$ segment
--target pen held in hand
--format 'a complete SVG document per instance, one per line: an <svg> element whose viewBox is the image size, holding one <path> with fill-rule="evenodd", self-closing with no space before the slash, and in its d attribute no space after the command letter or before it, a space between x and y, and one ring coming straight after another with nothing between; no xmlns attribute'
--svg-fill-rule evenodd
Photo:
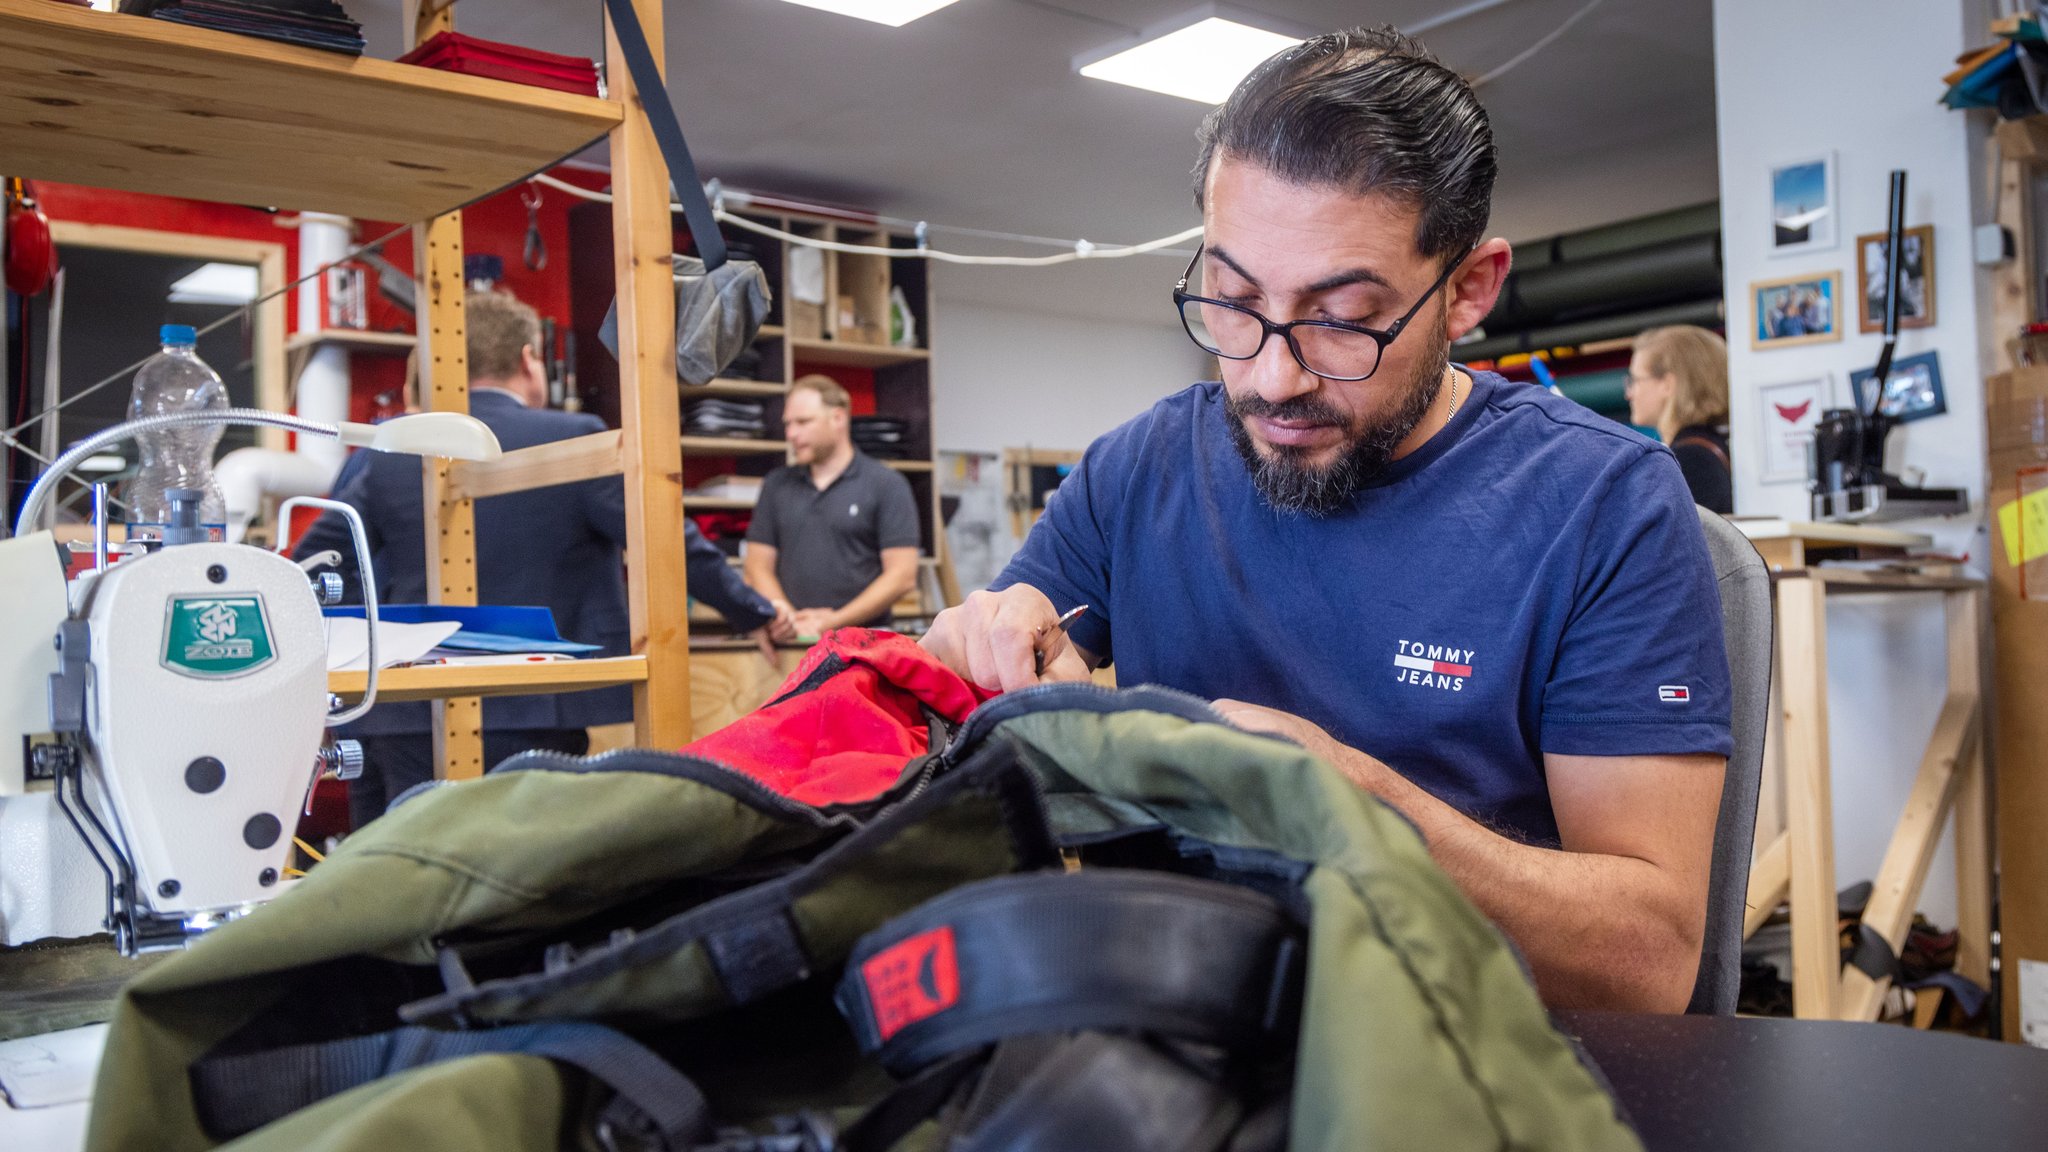
<svg viewBox="0 0 2048 1152"><path fill-rule="evenodd" d="M1073 622L1088 610L1089 605L1083 604L1075 607L1058 618L1053 627L1059 633L1063 636L1068 633ZM1042 676L1045 670L1047 654L1047 650L1043 648L1034 649L1035 665L1035 674Z"/></svg>

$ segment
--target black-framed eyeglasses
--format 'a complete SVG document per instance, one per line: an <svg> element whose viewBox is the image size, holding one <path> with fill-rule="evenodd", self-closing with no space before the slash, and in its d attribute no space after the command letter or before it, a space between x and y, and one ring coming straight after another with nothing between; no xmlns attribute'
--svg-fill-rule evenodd
<svg viewBox="0 0 2048 1152"><path fill-rule="evenodd" d="M1255 310L1224 301L1192 295L1186 289L1203 252L1199 247L1172 293L1188 336L1204 351L1227 360L1250 360L1259 355L1269 337L1278 333L1302 368L1318 377L1343 383L1369 379L1376 371L1385 348L1396 339L1427 302L1446 284L1450 275L1463 261L1463 256L1450 262L1427 291L1389 328L1377 329L1335 321L1304 319L1278 324Z"/></svg>

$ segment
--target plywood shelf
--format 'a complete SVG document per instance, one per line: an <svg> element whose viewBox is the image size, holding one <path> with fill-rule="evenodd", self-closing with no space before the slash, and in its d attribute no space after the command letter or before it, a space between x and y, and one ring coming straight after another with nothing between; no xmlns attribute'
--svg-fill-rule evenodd
<svg viewBox="0 0 2048 1152"><path fill-rule="evenodd" d="M917 348L904 348L819 339L791 339L794 360L800 363L874 368L930 360L930 351Z"/></svg>
<svg viewBox="0 0 2048 1152"><path fill-rule="evenodd" d="M909 459L909 460L882 460L886 466L900 472L931 472L935 470L934 463L928 460Z"/></svg>
<svg viewBox="0 0 2048 1152"><path fill-rule="evenodd" d="M502 665L426 665L386 668L379 675L379 702L415 701L451 697L538 694L577 691L645 681L649 677L645 658L631 656ZM349 698L361 697L368 676L364 671L330 672L329 692Z"/></svg>
<svg viewBox="0 0 2048 1152"><path fill-rule="evenodd" d="M757 501L733 498L694 496L685 494L683 501L685 510L712 511L743 510L751 511L757 507Z"/></svg>
<svg viewBox="0 0 2048 1152"><path fill-rule="evenodd" d="M680 438L681 449L686 453L707 456L724 456L762 454L783 454L787 452L787 443L779 440L760 440L686 435Z"/></svg>
<svg viewBox="0 0 2048 1152"><path fill-rule="evenodd" d="M352 351L387 352L400 353L409 351L417 345L416 335L404 332L387 332L347 329L343 328L294 333L286 342L287 354L301 352L325 345L336 345Z"/></svg>
<svg viewBox="0 0 2048 1152"><path fill-rule="evenodd" d="M621 105L611 101L375 59L357 58L213 30L36 0L0 0L0 152L10 173L100 187L225 202L324 211L381 221L423 221L491 193L598 140L622 121Z"/></svg>
<svg viewBox="0 0 2048 1152"><path fill-rule="evenodd" d="M681 385L681 394L684 399L711 397L766 397L787 395L790 386L782 383L734 379L717 378L704 385Z"/></svg>

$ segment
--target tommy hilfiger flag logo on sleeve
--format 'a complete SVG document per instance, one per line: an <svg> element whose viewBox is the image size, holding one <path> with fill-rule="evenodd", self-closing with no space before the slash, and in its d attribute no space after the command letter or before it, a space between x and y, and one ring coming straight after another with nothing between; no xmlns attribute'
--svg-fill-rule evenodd
<svg viewBox="0 0 2048 1152"><path fill-rule="evenodd" d="M1398 644L1399 651L1393 658L1397 682L1456 692L1462 691L1466 679L1472 675L1472 662L1476 650L1400 640Z"/></svg>
<svg viewBox="0 0 2048 1152"><path fill-rule="evenodd" d="M1669 703L1690 703L1690 687L1682 685L1661 685L1658 690L1660 702Z"/></svg>

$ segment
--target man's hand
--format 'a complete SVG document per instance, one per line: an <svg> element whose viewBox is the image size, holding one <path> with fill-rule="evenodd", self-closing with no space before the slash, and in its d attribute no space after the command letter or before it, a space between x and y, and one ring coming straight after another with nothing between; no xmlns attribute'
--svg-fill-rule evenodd
<svg viewBox="0 0 2048 1152"><path fill-rule="evenodd" d="M1278 735L1297 743L1312 754L1339 768L1358 785L1373 791L1370 781L1363 778L1355 751L1342 744L1313 722L1288 712L1238 700L1218 699L1212 703L1227 722L1245 731Z"/></svg>
<svg viewBox="0 0 2048 1152"><path fill-rule="evenodd" d="M768 634L773 641L780 643L792 643L798 634L794 619L796 611L787 599L770 599L776 614L774 618L767 626Z"/></svg>
<svg viewBox="0 0 2048 1152"><path fill-rule="evenodd" d="M1522 948L1546 1001L1555 1006L1678 1012L1685 1007L1698 970L1714 828L1725 761L1710 755L1611 757L1545 755L1545 773L1563 850L1514 842L1454 809L1365 752L1342 744L1313 722L1274 708L1227 699L1214 701L1223 718L1243 730L1284 736L1342 771L1353 783L1405 814L1422 834L1439 866Z"/></svg>
<svg viewBox="0 0 2048 1152"><path fill-rule="evenodd" d="M960 605L940 612L919 644L963 677L990 691L1009 691L1048 681L1087 680L1091 669L1084 653L1056 628L1059 615L1049 599L1037 589L1020 583L998 592L975 591ZM1037 668L1039 651L1046 653L1043 674Z"/></svg>
<svg viewBox="0 0 2048 1152"><path fill-rule="evenodd" d="M835 613L832 609L813 608L795 610L792 617L793 634L798 637L813 636L820 636L838 626Z"/></svg>
<svg viewBox="0 0 2048 1152"><path fill-rule="evenodd" d="M763 657L772 667L779 666L776 644L768 626L764 626L748 634L750 639L754 641Z"/></svg>

